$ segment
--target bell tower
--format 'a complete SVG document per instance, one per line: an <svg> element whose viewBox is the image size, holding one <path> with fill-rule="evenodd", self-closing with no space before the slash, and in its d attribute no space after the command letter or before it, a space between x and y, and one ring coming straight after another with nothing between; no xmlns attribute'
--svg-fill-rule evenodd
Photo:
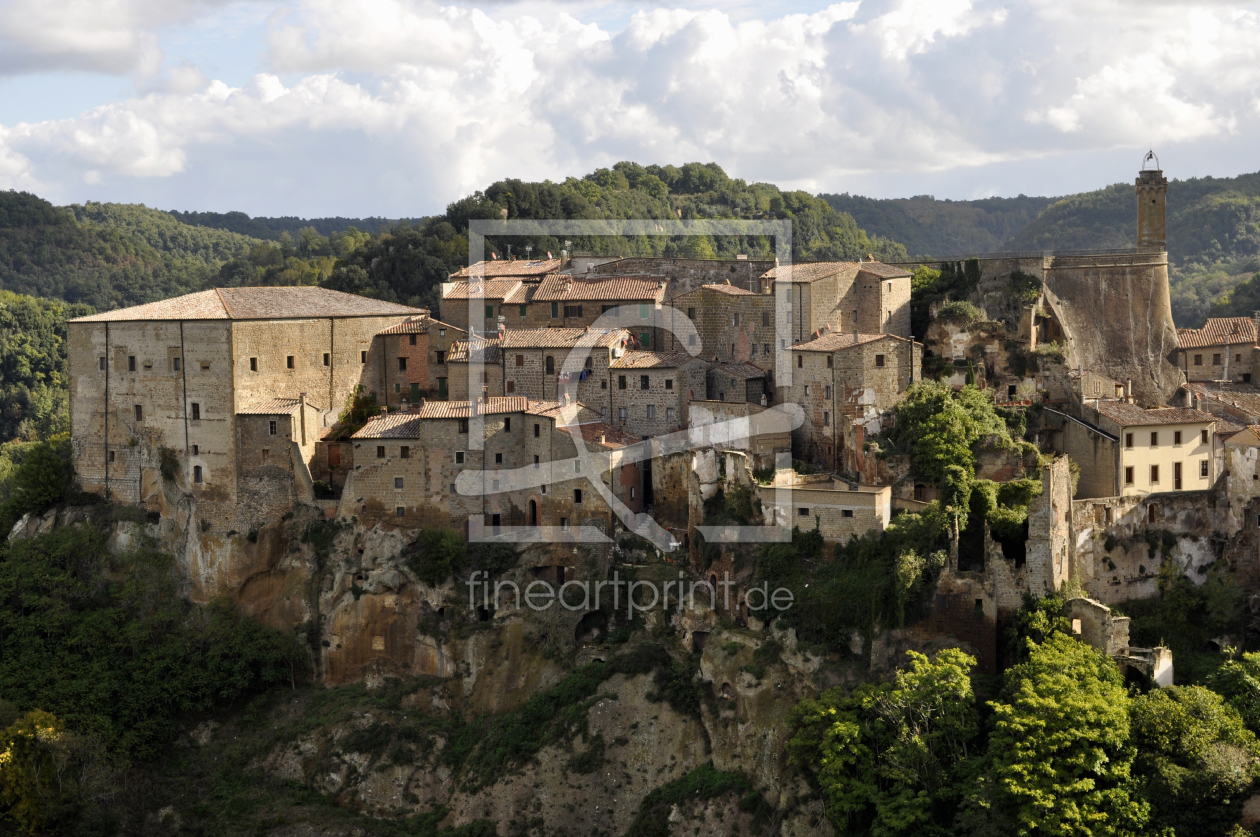
<svg viewBox="0 0 1260 837"><path fill-rule="evenodd" d="M1144 157L1143 166L1136 180L1137 216L1137 247L1139 252L1166 252L1166 199L1168 182L1160 169L1158 159L1152 150ZM1154 168L1146 168L1149 163L1154 163Z"/></svg>

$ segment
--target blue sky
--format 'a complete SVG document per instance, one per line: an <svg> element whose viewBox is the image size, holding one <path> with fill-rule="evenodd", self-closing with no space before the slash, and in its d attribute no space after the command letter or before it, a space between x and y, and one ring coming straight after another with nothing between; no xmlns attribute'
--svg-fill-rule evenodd
<svg viewBox="0 0 1260 837"><path fill-rule="evenodd" d="M315 216L422 216L498 178L561 179L627 158L649 164L715 160L734 176L816 191L843 191L880 197L932 194L946 198L1068 193L1131 179L1147 146L1155 146L1170 177L1228 176L1260 168L1260 7L1253 3L1158 0L865 0L818 6L790 0L647 5L604 0L527 0L480 3L428 0L0 0L0 188L29 189L56 202L125 201L166 208Z"/></svg>

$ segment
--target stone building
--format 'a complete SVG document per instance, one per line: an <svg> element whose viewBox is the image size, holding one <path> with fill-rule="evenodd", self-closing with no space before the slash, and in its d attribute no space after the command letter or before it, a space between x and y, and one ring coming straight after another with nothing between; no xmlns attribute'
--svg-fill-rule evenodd
<svg viewBox="0 0 1260 837"><path fill-rule="evenodd" d="M1061 438L1054 441L1081 469L1076 497L1085 498L1142 495L1165 492L1206 490L1214 484L1218 475L1214 418L1211 414L1187 408L1159 408L1147 410L1126 401L1099 400L1086 402L1081 419L1065 416Z"/></svg>
<svg viewBox="0 0 1260 837"><path fill-rule="evenodd" d="M366 524L413 528L443 526L459 529L467 536L480 524L486 536L506 532L508 527L552 527L560 533L588 525L608 534L614 526L611 508L575 465L576 439L580 439L590 457L590 470L615 497L636 513L642 508L643 488L637 462L622 460L620 450L639 441L599 421L587 407L515 397L491 397L481 401L428 402L416 412L375 417L353 436L355 468L343 492L339 514L344 517L357 516Z"/></svg>
<svg viewBox="0 0 1260 837"><path fill-rule="evenodd" d="M691 400L704 398L706 391L706 368L703 362L684 353L630 351L612 361L609 367L608 422L635 435L645 438L668 434L686 426L687 406Z"/></svg>
<svg viewBox="0 0 1260 837"><path fill-rule="evenodd" d="M1178 366L1187 380L1193 382L1216 381L1250 383L1252 379L1257 333L1255 319L1246 317L1209 318L1201 329L1178 329L1176 358Z"/></svg>
<svg viewBox="0 0 1260 837"><path fill-rule="evenodd" d="M409 319L381 331L377 334L381 350L377 355L381 368L380 374L384 384L382 403L394 408L420 403L421 399L446 400L449 396L449 372L446 363L452 344L466 337L466 331L426 316Z"/></svg>
<svg viewBox="0 0 1260 837"><path fill-rule="evenodd" d="M446 357L449 396L451 400L464 401L482 396L502 396L504 392L502 353L497 335L491 338L474 337L453 343Z"/></svg>
<svg viewBox="0 0 1260 837"><path fill-rule="evenodd" d="M443 284L440 305L440 316L443 321L477 336L494 335L498 329L500 313L507 299L524 299L527 292L525 284L518 278L500 278L481 281L458 281Z"/></svg>
<svg viewBox="0 0 1260 837"><path fill-rule="evenodd" d="M540 328L510 329L504 330L500 342L500 362L502 366L503 395L521 394L531 398L554 400L566 396L591 406L606 417L609 413L609 369L611 364L624 353L632 338L631 333L625 329L601 330L586 328ZM578 353L570 364L570 354Z"/></svg>
<svg viewBox="0 0 1260 837"><path fill-rule="evenodd" d="M802 405L806 416L804 424L793 433L793 454L795 458L815 463L826 469L856 473L861 471L865 438L880 433L885 415L895 406L912 383L921 379L922 345L901 337L888 334L851 334L832 333L790 348L791 384L777 388L776 402L788 401Z"/></svg>
<svg viewBox="0 0 1260 837"><path fill-rule="evenodd" d="M801 476L790 470L776 471L774 483L770 486L758 486L757 490L768 523L788 527L797 527L804 531L817 529L827 542L843 542L872 530L883 531L892 519L892 490L890 486L872 486L838 481L827 475ZM790 487L790 500L781 498L778 488Z"/></svg>
<svg viewBox="0 0 1260 837"><path fill-rule="evenodd" d="M482 281L490 279L515 278L528 282L537 282L547 275L558 272L566 266L564 260L548 258L536 260L508 259L494 259L479 262L452 273L448 279L452 282Z"/></svg>
<svg viewBox="0 0 1260 837"><path fill-rule="evenodd" d="M759 260L740 257L733 259L698 259L655 257L630 257L605 261L589 266L588 272L595 275L647 275L663 277L669 281L667 300L686 293L708 284L728 284L757 293L768 292L769 288L761 289L761 276L776 265L774 260Z"/></svg>
<svg viewBox="0 0 1260 837"><path fill-rule="evenodd" d="M253 478L248 492L240 477L248 469L257 476L259 463L242 446L260 438L259 423L277 421L275 439L283 440L282 427L289 427L289 443L268 446L277 477L296 444L307 469L313 441L323 435L355 392L383 392L380 331L425 313L421 310L315 287L221 288L77 319L68 323L70 395L73 463L82 488L128 503L157 502L162 448L175 454L175 477L203 502L202 517L239 530L238 504L258 497L261 483Z"/></svg>
<svg viewBox="0 0 1260 837"><path fill-rule="evenodd" d="M771 393L768 383L768 372L752 363L742 362L711 364L707 374L707 388L710 400L719 401L741 401L765 406L769 400Z"/></svg>
<svg viewBox="0 0 1260 837"><path fill-rule="evenodd" d="M1181 391L1189 405L1224 419L1244 425L1260 423L1260 386L1254 383L1248 383L1221 381L1192 381L1183 385Z"/></svg>
<svg viewBox="0 0 1260 837"><path fill-rule="evenodd" d="M559 274L546 277L540 283L505 301L502 311L507 328L582 328L592 326L606 313L619 311L622 315L613 323L604 322L603 329L615 326L630 329L644 350L657 347L660 337L654 328L657 311L661 308L666 292L666 281L658 277L625 276L590 278Z"/></svg>
<svg viewBox="0 0 1260 837"><path fill-rule="evenodd" d="M733 284L722 283L703 286L672 298L665 317L677 318L685 314L697 332L684 339L668 328L664 338L666 350L694 353L707 360L750 362L765 368L772 368L774 347L777 343L775 321L775 297L768 293L755 293Z"/></svg>
<svg viewBox="0 0 1260 837"><path fill-rule="evenodd" d="M870 258L862 262L832 262L800 263L775 267L762 276L763 280L772 280L776 285L787 285L790 310L790 343L804 342L826 332L890 333L910 338L910 272L902 267L879 263Z"/></svg>

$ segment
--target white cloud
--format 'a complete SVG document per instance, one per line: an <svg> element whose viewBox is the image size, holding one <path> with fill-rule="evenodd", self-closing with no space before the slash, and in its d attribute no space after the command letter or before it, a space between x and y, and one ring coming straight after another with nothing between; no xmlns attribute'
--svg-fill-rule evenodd
<svg viewBox="0 0 1260 837"><path fill-rule="evenodd" d="M1173 3L1135 5L1131 0L1040 0L1016 5L984 0L864 0L767 20L737 20L724 11L659 8L636 12L617 30L581 20L576 6L534 2L526 12L507 5L484 10L424 0L297 0L276 8L267 27L264 73L237 87L210 80L191 62L168 71L149 93L92 109L77 118L12 126L0 135L0 186L36 178L56 185L98 180L102 189L137 190L131 178L170 178L210 194L306 194L294 182L303 166L312 179L334 169L343 180L325 187L329 200L352 193L398 213L428 212L498 177L559 178L625 159L667 162L714 159L738 176L810 187L832 186L850 173L937 171L1129 146L1191 142L1254 131L1260 118L1260 16L1251 7ZM137 68L147 30L119 25L74 52L69 35L56 42L86 63L126 53ZM119 20L133 20L149 0L115 0ZM163 19L189 19L203 4L184 0Z"/></svg>

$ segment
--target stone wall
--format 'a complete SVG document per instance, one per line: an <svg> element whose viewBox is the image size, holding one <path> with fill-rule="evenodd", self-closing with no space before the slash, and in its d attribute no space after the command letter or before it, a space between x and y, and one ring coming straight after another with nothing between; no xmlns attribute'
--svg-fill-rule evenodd
<svg viewBox="0 0 1260 837"><path fill-rule="evenodd" d="M630 368L614 368L610 370L610 396L611 406L608 422L633 434L645 438L664 435L681 429L686 425L687 403L694 398L703 398L706 390L706 364L695 358L678 367ZM648 406L652 407L653 416L648 415Z"/></svg>
<svg viewBox="0 0 1260 837"><path fill-rule="evenodd" d="M740 259L736 260L633 257L593 265L589 273L600 276L623 275L656 275L666 277L669 281L669 298L684 294L706 284L723 283L727 281L736 286L756 293L760 292L760 277L775 266L775 260L762 260Z"/></svg>

